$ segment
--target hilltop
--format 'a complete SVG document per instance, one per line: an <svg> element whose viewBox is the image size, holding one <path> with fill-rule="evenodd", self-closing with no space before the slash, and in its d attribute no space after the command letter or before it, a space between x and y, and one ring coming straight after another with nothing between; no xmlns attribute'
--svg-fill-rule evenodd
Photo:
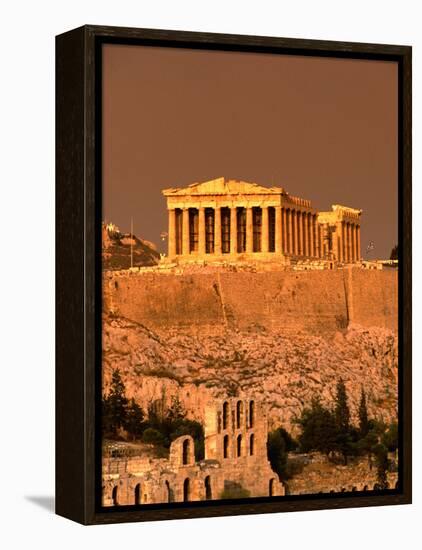
<svg viewBox="0 0 422 550"><path fill-rule="evenodd" d="M131 268L131 244L133 253L133 267L152 266L157 265L160 259L160 255L154 244L130 234L131 233L123 233L112 223L103 226L102 237L102 253L103 269L110 270L119 270Z"/></svg>

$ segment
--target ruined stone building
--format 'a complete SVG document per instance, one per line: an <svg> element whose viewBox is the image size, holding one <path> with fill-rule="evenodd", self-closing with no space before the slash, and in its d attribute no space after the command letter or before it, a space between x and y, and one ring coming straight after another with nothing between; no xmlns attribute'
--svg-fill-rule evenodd
<svg viewBox="0 0 422 550"><path fill-rule="evenodd" d="M216 259L275 260L282 261L289 258L310 259L319 259L346 264L357 262L361 259L360 240L360 217L363 211L334 204L330 212L318 212L309 200L292 196L280 187L267 188L254 183L226 179L222 178L194 184L184 188L170 188L162 191L167 201L169 225L168 230L168 255L169 259L212 261Z"/></svg>
<svg viewBox="0 0 422 550"><path fill-rule="evenodd" d="M284 495L284 487L271 467L267 457L267 416L263 404L257 401L239 398L232 398L223 400L216 400L206 406L204 423L205 441L205 458L197 463L194 459L194 440L188 435L180 437L173 441L170 447L169 458L116 457L110 456L103 458L102 482L103 506L109 506L193 501L219 499L224 491L242 488L249 491L251 497Z"/></svg>

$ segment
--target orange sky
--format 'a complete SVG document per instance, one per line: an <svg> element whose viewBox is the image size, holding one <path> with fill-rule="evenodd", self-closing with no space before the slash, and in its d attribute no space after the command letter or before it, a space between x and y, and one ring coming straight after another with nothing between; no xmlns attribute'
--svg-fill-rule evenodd
<svg viewBox="0 0 422 550"><path fill-rule="evenodd" d="M388 257L397 237L397 64L393 62L335 59L310 57L133 46L107 45L103 47L103 219L114 222L124 231L128 231L132 215L135 234L160 245L160 232L167 230L167 214L161 189L224 176L271 186L282 186L291 194L310 199L316 208L325 210L335 203L362 209L362 251L365 257ZM367 256L365 250L371 240L376 249Z"/></svg>

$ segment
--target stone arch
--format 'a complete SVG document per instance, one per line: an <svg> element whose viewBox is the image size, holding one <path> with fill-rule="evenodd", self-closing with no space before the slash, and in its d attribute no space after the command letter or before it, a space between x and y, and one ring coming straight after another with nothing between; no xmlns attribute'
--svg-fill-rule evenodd
<svg viewBox="0 0 422 550"><path fill-rule="evenodd" d="M183 483L183 500L184 502L188 502L190 499L190 482L189 478L186 478Z"/></svg>
<svg viewBox="0 0 422 550"><path fill-rule="evenodd" d="M141 504L142 499L141 496L141 485L139 482L135 487L134 493L134 497L135 505L137 505Z"/></svg>
<svg viewBox="0 0 422 550"><path fill-rule="evenodd" d="M239 400L236 405L236 427L239 429L241 426L243 418L243 402Z"/></svg>
<svg viewBox="0 0 422 550"><path fill-rule="evenodd" d="M229 405L227 401L226 400L223 404L223 430L227 429L228 428L229 418Z"/></svg>
<svg viewBox="0 0 422 550"><path fill-rule="evenodd" d="M275 479L273 478L272 477L269 481L269 496L274 496L274 491Z"/></svg>
<svg viewBox="0 0 422 550"><path fill-rule="evenodd" d="M236 441L237 443L236 448L237 446L237 457L241 457L242 455L242 436L243 435L239 434Z"/></svg>
<svg viewBox="0 0 422 550"><path fill-rule="evenodd" d="M253 456L254 454L254 447L255 441L254 434L251 434L249 440L249 452L250 456Z"/></svg>
<svg viewBox="0 0 422 550"><path fill-rule="evenodd" d="M190 443L189 439L185 439L182 444L182 463L183 465L187 465L189 461L189 449Z"/></svg>
<svg viewBox="0 0 422 550"><path fill-rule="evenodd" d="M205 489L205 500L211 500L212 498L212 492L211 479L209 475L207 476L206 476L204 481Z"/></svg>
<svg viewBox="0 0 422 550"><path fill-rule="evenodd" d="M172 468L176 468L180 467L193 465L195 463L194 446L194 442L192 437L188 435L181 436L172 441L170 448L169 458Z"/></svg>
<svg viewBox="0 0 422 550"><path fill-rule="evenodd" d="M118 486L114 486L112 490L112 502L114 506L117 506L119 504L118 501Z"/></svg>
<svg viewBox="0 0 422 550"><path fill-rule="evenodd" d="M251 429L254 425L255 417L255 403L252 399L249 403L249 426Z"/></svg>
<svg viewBox="0 0 422 550"><path fill-rule="evenodd" d="M227 435L225 435L223 439L223 457L225 458L229 458L229 436Z"/></svg>

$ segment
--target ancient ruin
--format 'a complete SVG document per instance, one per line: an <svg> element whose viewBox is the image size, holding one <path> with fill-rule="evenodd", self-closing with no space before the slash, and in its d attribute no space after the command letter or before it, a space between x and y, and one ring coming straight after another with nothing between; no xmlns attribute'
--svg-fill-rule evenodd
<svg viewBox="0 0 422 550"><path fill-rule="evenodd" d="M248 491L251 497L284 495L284 486L271 468L267 455L267 417L265 407L259 401L240 398L216 399L206 405L204 423L205 441L205 459L196 463L194 455L194 442L191 436L181 436L174 440L170 447L169 458L148 458L144 457L108 456L103 457L103 505L108 506L208 500L221 498L223 491L238 487Z"/></svg>
<svg viewBox="0 0 422 550"><path fill-rule="evenodd" d="M169 221L168 234L168 258L187 261L198 260L212 261L218 259L268 260L293 258L308 259L320 259L348 264L361 260L360 235L360 222L361 210L335 204L330 212L318 212L308 200L290 195L281 187L266 188L255 183L231 180L222 177L214 180L192 184L185 188L171 188L163 190L167 203Z"/></svg>

